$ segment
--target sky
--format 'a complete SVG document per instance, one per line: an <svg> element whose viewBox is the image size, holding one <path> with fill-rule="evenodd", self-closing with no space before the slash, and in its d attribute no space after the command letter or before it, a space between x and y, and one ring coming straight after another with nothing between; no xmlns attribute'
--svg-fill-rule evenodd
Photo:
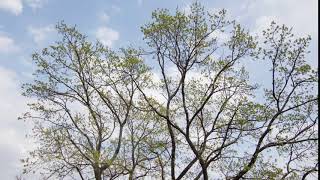
<svg viewBox="0 0 320 180"><path fill-rule="evenodd" d="M31 54L38 51L60 39L54 28L56 23L63 21L70 25L76 25L79 30L88 36L90 40L99 40L104 44L114 49L130 45L135 46L143 46L143 37L139 27L151 21L151 12L158 8L167 8L173 11L178 7L188 12L188 6L193 2L189 0L66 0L0 0L0 180L10 180L20 173L21 167L19 160L26 155L27 150L34 146L31 140L24 136L31 130L31 125L16 119L27 110L26 104L31 101L21 96L21 84L32 80L32 73L35 69L31 59ZM225 8L230 18L235 20L254 33L258 33L269 25L272 20L280 24L285 24L293 28L294 32L300 36L311 35L312 39L310 47L311 53L306 60L313 66L317 66L318 52L318 0L226 0L222 1L214 0L200 0L207 10L214 11ZM264 72L249 64L248 71L256 71L254 78L258 81L263 81Z"/></svg>

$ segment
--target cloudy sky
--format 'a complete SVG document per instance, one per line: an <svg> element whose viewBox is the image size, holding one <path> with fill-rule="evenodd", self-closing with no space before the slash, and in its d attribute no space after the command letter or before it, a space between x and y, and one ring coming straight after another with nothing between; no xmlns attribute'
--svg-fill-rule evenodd
<svg viewBox="0 0 320 180"><path fill-rule="evenodd" d="M115 49L129 45L142 45L143 41L140 26L150 21L151 12L158 8L167 8L173 10L178 7L187 11L191 1L177 0L62 0L0 0L0 122L0 179L5 180L13 179L15 175L19 174L20 168L19 159L25 155L27 149L32 147L32 143L26 139L25 135L31 126L16 119L25 110L28 99L22 98L20 89L21 84L32 79L31 75L34 68L31 62L31 54L54 42L58 37L53 26L62 20L71 25L75 25L92 40L99 39L102 43ZM309 34L313 38L310 49L312 52L308 60L313 66L317 66L318 52L318 0L226 0L222 1L214 0L201 1L206 8L211 11L224 8L228 10L228 14L254 33L260 32L264 28L273 20L281 24L283 23L293 27L295 32L302 36ZM262 71L259 76L264 76Z"/></svg>

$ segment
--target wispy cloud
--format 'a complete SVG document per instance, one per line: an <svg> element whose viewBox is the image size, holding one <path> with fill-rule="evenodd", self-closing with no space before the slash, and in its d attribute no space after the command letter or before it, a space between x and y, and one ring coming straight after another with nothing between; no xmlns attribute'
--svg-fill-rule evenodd
<svg viewBox="0 0 320 180"><path fill-rule="evenodd" d="M116 13L120 12L121 10L121 8L115 5L112 5L111 8L112 11Z"/></svg>
<svg viewBox="0 0 320 180"><path fill-rule="evenodd" d="M1 121L0 134L0 147L1 161L8 163L0 163L1 175L1 179L14 179L12 178L20 172L18 172L21 168L21 164L19 159L26 155L26 150L33 145L29 141L25 139L26 129L28 129L26 125L28 125L17 120L17 117L23 113L26 109L26 105L27 101L20 93L20 83L18 79L21 78L14 71L0 66L0 97L1 101L0 106Z"/></svg>
<svg viewBox="0 0 320 180"><path fill-rule="evenodd" d="M5 35L1 35L0 33L0 53L5 53L14 52L18 50L19 49L15 42L11 37Z"/></svg>
<svg viewBox="0 0 320 180"><path fill-rule="evenodd" d="M95 34L97 39L103 44L107 46L111 47L114 42L115 41L119 39L119 32L116 31L108 27L104 26L103 27L99 27L96 32L96 34Z"/></svg>
<svg viewBox="0 0 320 180"><path fill-rule="evenodd" d="M33 9L34 10L38 9L43 7L46 2L47 4L47 0L26 0L27 5Z"/></svg>
<svg viewBox="0 0 320 180"><path fill-rule="evenodd" d="M317 13L318 1L316 0L303 1L297 0L284 0L280 1L276 0L261 0L257 1L248 1L243 5L242 10L248 13L242 14L242 18L251 19L256 18L255 31L260 30L265 24L269 25L270 20L274 20L278 23L285 24L294 27L293 30L300 35L304 35L309 34L317 38L318 30L317 26L318 18Z"/></svg>
<svg viewBox="0 0 320 180"><path fill-rule="evenodd" d="M3 10L13 14L16 15L16 16L21 14L23 10L25 4L34 10L44 7L42 6L49 0L0 0L0 10Z"/></svg>
<svg viewBox="0 0 320 180"><path fill-rule="evenodd" d="M54 32L54 28L53 25L48 25L43 27L39 27L29 26L28 29L29 33L32 35L33 39L33 40L37 45L41 45L48 37L49 36Z"/></svg>
<svg viewBox="0 0 320 180"><path fill-rule="evenodd" d="M110 20L110 16L105 12L104 11L99 14L99 19L104 23L108 22Z"/></svg>
<svg viewBox="0 0 320 180"><path fill-rule="evenodd" d="M22 0L0 0L0 9L4 10L5 11L9 12L15 15L19 15L21 12L22 14L23 6Z"/></svg>

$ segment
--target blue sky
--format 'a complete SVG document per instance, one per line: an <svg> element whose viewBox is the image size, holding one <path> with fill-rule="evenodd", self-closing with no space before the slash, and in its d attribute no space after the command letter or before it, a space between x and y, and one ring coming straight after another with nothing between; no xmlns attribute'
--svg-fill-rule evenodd
<svg viewBox="0 0 320 180"><path fill-rule="evenodd" d="M22 83L31 79L31 74L34 68L31 62L31 54L54 42L58 37L54 29L56 23L63 20L68 24L72 25L76 24L79 30L86 34L92 40L98 39L106 45L115 49L129 45L142 46L143 42L140 27L151 20L151 12L158 8L167 8L173 10L178 7L186 11L193 1L174 0L58 0L0 0L0 112L1 116L0 137L0 179L12 179L19 171L20 165L18 161L33 144L24 137L29 125L18 121L17 117L26 110L27 100L20 95L20 87ZM212 11L223 8L227 9L229 17L237 20L253 33L258 33L273 20L279 23L294 27L294 31L299 35L311 35L313 39L310 47L311 53L308 60L313 66L317 66L318 52L318 0L226 0L222 1L214 0L202 1L207 10ZM264 72L259 71L255 79L263 81ZM248 65L249 72L254 70L253 66Z"/></svg>

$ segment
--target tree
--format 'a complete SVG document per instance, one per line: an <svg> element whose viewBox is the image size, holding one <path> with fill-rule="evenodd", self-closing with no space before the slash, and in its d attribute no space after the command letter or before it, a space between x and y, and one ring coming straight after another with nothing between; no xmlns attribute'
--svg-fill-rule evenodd
<svg viewBox="0 0 320 180"><path fill-rule="evenodd" d="M144 87L148 77L138 76L147 69L138 59L130 55L133 50L123 50L123 57L119 56L99 43L93 44L87 41L85 36L81 34L73 27L67 27L63 22L56 26L58 31L62 36L62 41L53 46L44 49L41 54L35 52L33 59L38 68L35 74L36 79L33 83L24 85L24 95L36 98L36 102L29 105L33 113L26 113L23 118L32 118L34 122L34 136L38 141L39 145L37 149L30 154L32 158L24 160L28 168L39 168L48 178L56 176L60 178L67 176L73 176L76 172L81 179L87 179L94 175L95 179L101 179L106 176L112 179L120 174L131 173L131 170L119 169L123 159L118 157L124 144L132 149L125 153L135 154L135 148L139 149L145 141L145 133L160 133L162 124L156 121L142 121L148 116L153 116L149 113L142 114L134 107L137 102L137 89L131 78L140 86ZM139 156L139 161L134 165L140 165L151 159L147 153L143 158ZM141 134L132 133L132 127L137 126L135 122L139 122ZM151 148L162 142L155 139L148 144ZM129 137L141 139L132 139L133 146L126 142ZM130 130L130 134L126 133Z"/></svg>
<svg viewBox="0 0 320 180"><path fill-rule="evenodd" d="M286 177L317 170L315 155L317 142L317 96L314 89L317 82L317 72L308 65L305 60L306 51L310 38L294 38L291 30L284 26L278 26L274 23L264 32L265 44L259 48L253 37L233 21L226 21L224 9L216 14L206 14L201 6L196 3L191 6L191 13L188 15L178 10L174 16L165 10L156 11L153 15L153 21L142 29L153 56L158 65L161 78L158 89L167 98L163 104L154 104L149 102L151 109L166 121L171 139L171 179L180 179L188 173L196 173L193 178L199 178L208 179L209 173L223 175L228 179L253 178L264 178L268 179L281 176ZM250 57L263 59L271 63L272 89L265 89L264 100L257 101L254 97L256 86L251 84L248 80L248 74L244 69L242 62ZM288 158L286 172L282 172L279 163L272 163L263 157L269 149L274 158L278 152L281 158ZM228 41L222 42L217 35L229 31L230 37ZM310 165L299 167L291 165L298 160ZM140 87L139 90L148 102L148 97ZM185 162L179 170L175 169L182 160ZM182 156L187 151L194 156Z"/></svg>
<svg viewBox="0 0 320 180"><path fill-rule="evenodd" d="M190 14L177 10L173 16L168 10L158 10L153 13L151 22L141 28L148 47L144 50L122 49L118 52L111 51L99 43L92 44L74 28L70 28L63 24L56 26L63 37L62 42L43 50L42 55L36 54L33 57L38 66L35 83L25 85L25 95L35 97L39 102L30 105L34 112L26 114L26 118L36 119L34 133L40 145L31 155L31 164L44 163L49 173L62 177L76 173L83 179L90 178L92 174L97 179L112 179L122 177L133 179L144 177L155 177L163 179L208 179L216 177L228 179L304 179L318 172L317 154L318 132L316 128L318 124L317 106L318 96L315 89L317 85L317 71L306 63L307 48L311 38L296 38L288 27L273 23L263 33L264 42L260 42L234 21L227 20L225 9L213 15L207 11L198 3L193 3ZM257 63L270 64L270 84L264 84L263 95L257 93L260 86L249 81L249 73L245 69L245 63L253 60ZM254 98L259 95L263 98Z"/></svg>

